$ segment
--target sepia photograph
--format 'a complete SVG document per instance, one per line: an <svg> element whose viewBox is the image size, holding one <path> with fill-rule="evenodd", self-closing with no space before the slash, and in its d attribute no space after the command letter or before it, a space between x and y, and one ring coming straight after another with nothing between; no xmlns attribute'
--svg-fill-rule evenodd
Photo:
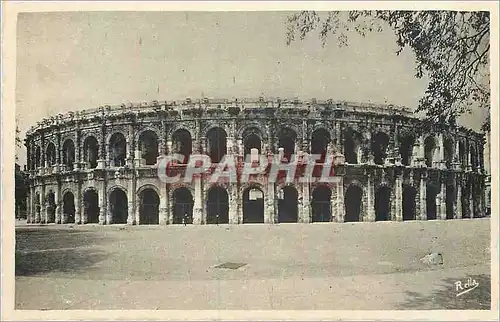
<svg viewBox="0 0 500 322"><path fill-rule="evenodd" d="M322 319L354 318L371 319L377 311L387 320L399 318L410 320L440 312L455 320L466 320L471 313L488 320L498 320L498 212L492 188L497 189L498 115L498 73L498 2L417 7L425 3L416 1L411 6L334 3L304 3L300 6L257 6L213 3L167 6L163 1L142 6L134 2L85 7L90 3L74 3L52 11L45 2L6 13L10 28L2 27L2 38L11 40L2 50L2 61L11 91L9 104L2 102L2 285L11 278L12 287L3 288L2 304L26 319L62 317L70 320L74 311L81 318L104 317L103 312L141 313L140 319L246 320L259 319L312 319L318 311ZM178 312L198 312L189 317Z"/></svg>

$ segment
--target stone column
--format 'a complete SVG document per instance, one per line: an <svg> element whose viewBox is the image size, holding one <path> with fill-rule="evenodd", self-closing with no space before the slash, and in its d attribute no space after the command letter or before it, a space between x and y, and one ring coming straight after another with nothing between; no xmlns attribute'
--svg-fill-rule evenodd
<svg viewBox="0 0 500 322"><path fill-rule="evenodd" d="M193 214L193 224L204 224L205 222L203 204L203 189L202 185L201 176L197 175L193 178L194 189L195 191L194 201Z"/></svg>
<svg viewBox="0 0 500 322"><path fill-rule="evenodd" d="M240 213L239 209L241 202L238 191L239 187L235 184L231 184L229 191L229 224L238 224L241 222L239 213Z"/></svg>
<svg viewBox="0 0 500 322"><path fill-rule="evenodd" d="M332 216L331 221L340 223L344 222L345 214L344 195L343 178L342 176L338 176L339 181L333 184L331 199Z"/></svg>
<svg viewBox="0 0 500 322"><path fill-rule="evenodd" d="M471 187L469 197L469 207L470 219L475 218L474 207L474 205L476 201L474 198L475 190L474 192L473 185L471 185Z"/></svg>
<svg viewBox="0 0 500 322"><path fill-rule="evenodd" d="M81 187L79 183L77 183L77 188L74 195L75 215L75 224L81 224L82 222L81 213L82 209L81 194Z"/></svg>
<svg viewBox="0 0 500 322"><path fill-rule="evenodd" d="M98 192L98 196L99 216L99 224L102 225L106 224L107 220L107 198L105 181L104 180L99 182L97 186Z"/></svg>
<svg viewBox="0 0 500 322"><path fill-rule="evenodd" d="M80 130L77 130L75 134L75 155L74 170L76 170L80 169L80 164L82 163L81 156L81 149L80 138L81 140L80 134Z"/></svg>
<svg viewBox="0 0 500 322"><path fill-rule="evenodd" d="M132 177L127 179L127 191L128 209L127 224L131 225L138 224L139 224L138 216L138 212L139 208L136 204L135 183L135 178Z"/></svg>
<svg viewBox="0 0 500 322"><path fill-rule="evenodd" d="M275 207L276 200L275 195L276 197L275 184L273 183L268 183L267 186L267 193L265 193L265 198L264 221L265 223L272 224L276 222L275 219L276 212Z"/></svg>
<svg viewBox="0 0 500 322"><path fill-rule="evenodd" d="M438 196L440 203L436 203L439 211L439 216L438 214L437 219L446 220L446 198L447 190L446 183L442 182L441 185L441 190L439 195Z"/></svg>
<svg viewBox="0 0 500 322"><path fill-rule="evenodd" d="M444 155L444 151L443 136L440 132L437 137L437 146L434 152L433 157L433 166L436 168L443 169L445 168Z"/></svg>
<svg viewBox="0 0 500 322"><path fill-rule="evenodd" d="M107 143L106 140L106 136L105 125L103 125L101 131L100 141L99 148L99 158L97 161L97 168L100 169L105 169L108 159L106 151L107 152L109 148Z"/></svg>
<svg viewBox="0 0 500 322"><path fill-rule="evenodd" d="M391 204L394 204L394 211L393 220L398 221L402 221L403 219L403 190L402 183L403 181L402 174L397 174L395 181L395 199L393 203Z"/></svg>
<svg viewBox="0 0 500 322"><path fill-rule="evenodd" d="M458 182L457 181L456 191L457 189L456 200L456 209L455 218L458 219L462 219L462 201L461 203L462 195L462 188L460 183Z"/></svg>
<svg viewBox="0 0 500 322"><path fill-rule="evenodd" d="M362 198L366 200L366 210L362 220L360 217L360 221L374 222L375 221L375 217L374 202L375 198L374 189L375 191L373 180L371 176L371 174L370 173L367 177L367 184L366 188L364 191L365 196Z"/></svg>
<svg viewBox="0 0 500 322"><path fill-rule="evenodd" d="M420 190L419 194L420 202L420 218L417 217L418 220L427 220L426 201L426 179L423 175L420 179Z"/></svg>
<svg viewBox="0 0 500 322"><path fill-rule="evenodd" d="M310 194L310 188L309 183L306 182L301 184L302 191L301 196L302 194L302 201L301 208L298 209L299 213L299 222L306 223L310 223L311 221Z"/></svg>
<svg viewBox="0 0 500 322"><path fill-rule="evenodd" d="M34 186L32 185L30 185L30 189L28 197L29 197L29 204L27 218L27 223L33 223L34 221L36 209L35 208L35 193Z"/></svg>
<svg viewBox="0 0 500 322"><path fill-rule="evenodd" d="M169 220L169 204L167 186L166 184L161 184L160 187L160 202L159 217L159 221L158 221L160 225L166 225L170 223Z"/></svg>

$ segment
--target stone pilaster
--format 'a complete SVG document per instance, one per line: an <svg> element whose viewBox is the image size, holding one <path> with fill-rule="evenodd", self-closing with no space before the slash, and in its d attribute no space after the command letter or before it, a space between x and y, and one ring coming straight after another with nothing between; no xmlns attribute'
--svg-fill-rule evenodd
<svg viewBox="0 0 500 322"><path fill-rule="evenodd" d="M470 217L471 219L475 217L474 206L474 205L476 201L474 198L475 190L474 192L473 185L471 185L470 192L468 198L469 196L469 211Z"/></svg>
<svg viewBox="0 0 500 322"><path fill-rule="evenodd" d="M394 194L395 199L393 200L395 201L390 204L394 205L393 220L398 221L402 221L403 219L403 189L402 185L403 179L401 174L398 174L395 179Z"/></svg>
<svg viewBox="0 0 500 322"><path fill-rule="evenodd" d="M232 184L229 190L229 224L238 224L243 222L241 221L240 220L240 205L242 201L239 197L238 189L239 189L237 185L236 184Z"/></svg>
<svg viewBox="0 0 500 322"><path fill-rule="evenodd" d="M127 179L127 191L128 209L127 224L131 225L138 224L139 224L138 215L138 208L140 207L136 207L135 188L135 177L134 177Z"/></svg>
<svg viewBox="0 0 500 322"><path fill-rule="evenodd" d="M82 210L83 206L82 208L81 196L80 185L81 184L77 183L78 186L76 191L75 192L74 197L75 213L74 217L75 221L75 224L81 224L82 222L82 213L81 215Z"/></svg>
<svg viewBox="0 0 500 322"><path fill-rule="evenodd" d="M193 217L193 224L204 224L205 222L203 204L203 190L202 186L201 177L196 175L193 179L195 194L194 198Z"/></svg>
<svg viewBox="0 0 500 322"><path fill-rule="evenodd" d="M160 225L166 225L170 223L169 218L169 201L167 187L165 184L161 184L163 185L160 185L160 202L159 215L159 219L158 221Z"/></svg>
<svg viewBox="0 0 500 322"><path fill-rule="evenodd" d="M337 222L341 223L344 222L345 215L344 192L343 177L339 175L339 181L333 184L332 192L331 197L332 217L330 221Z"/></svg>
<svg viewBox="0 0 500 322"><path fill-rule="evenodd" d="M99 225L103 225L107 223L107 196L106 189L104 181L100 181L98 185L98 196L99 216Z"/></svg>
<svg viewBox="0 0 500 322"><path fill-rule="evenodd" d="M447 189L446 185L443 181L441 184L441 188L440 192L438 196L439 203L436 203L436 204L438 208L438 214L437 219L446 220L446 199Z"/></svg>
<svg viewBox="0 0 500 322"><path fill-rule="evenodd" d="M457 182L456 191L457 189L456 198L456 209L455 216L454 214L455 219L462 219L462 201L461 203L462 195L462 189L461 184Z"/></svg>
<svg viewBox="0 0 500 322"><path fill-rule="evenodd" d="M309 183L302 183L301 186L302 193L301 191L302 202L301 207L298 209L299 213L299 222L304 223L310 223L311 221L311 216L310 195L310 187Z"/></svg>
<svg viewBox="0 0 500 322"><path fill-rule="evenodd" d="M418 220L427 220L427 216L426 199L426 179L423 175L420 179L419 197L420 199L420 214L419 218L417 217Z"/></svg>
<svg viewBox="0 0 500 322"><path fill-rule="evenodd" d="M364 188L364 193L365 195L363 199L367 200L366 201L366 210L364 214L363 215L363 219L359 221L361 221L371 222L375 221L375 211L374 206L375 194L374 189L375 191L373 179L370 173L367 177L367 185L365 190Z"/></svg>
<svg viewBox="0 0 500 322"><path fill-rule="evenodd" d="M267 223L272 224L276 222L276 217L275 219L276 213L276 197L275 184L273 183L268 183L267 186L267 193L265 193L264 216L264 222Z"/></svg>

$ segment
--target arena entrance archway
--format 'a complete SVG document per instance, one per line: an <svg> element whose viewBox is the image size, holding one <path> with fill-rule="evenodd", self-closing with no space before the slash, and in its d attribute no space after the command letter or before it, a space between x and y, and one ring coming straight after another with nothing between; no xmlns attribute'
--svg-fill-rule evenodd
<svg viewBox="0 0 500 322"><path fill-rule="evenodd" d="M355 185L351 185L347 190L345 194L344 200L345 206L345 215L344 222L356 222L360 221L361 210L362 202L362 197L363 191L359 186Z"/></svg>
<svg viewBox="0 0 500 322"><path fill-rule="evenodd" d="M145 165L154 165L157 163L158 153L158 137L155 132L150 130L146 130L140 134L139 139L139 149L141 153L141 158L145 160Z"/></svg>
<svg viewBox="0 0 500 322"><path fill-rule="evenodd" d="M128 199L126 194L122 189L116 188L111 192L110 197L110 208L112 216L111 224L126 224L128 215Z"/></svg>
<svg viewBox="0 0 500 322"><path fill-rule="evenodd" d="M159 222L159 209L160 199L157 193L154 189L150 188L146 188L140 192L139 197L140 202L139 214L140 215L139 220L139 225L157 225Z"/></svg>
<svg viewBox="0 0 500 322"><path fill-rule="evenodd" d="M298 193L295 187L291 186L287 186L282 188L278 202L278 223L294 223L298 222Z"/></svg>
<svg viewBox="0 0 500 322"><path fill-rule="evenodd" d="M433 163L434 154L436 147L436 143L434 137L430 136L429 136L425 139L424 144L425 163L427 167L432 167Z"/></svg>
<svg viewBox="0 0 500 322"><path fill-rule="evenodd" d="M172 152L180 154L184 156L183 164L185 164L189 161L189 157L192 152L192 138L190 132L184 129L179 129L173 133L172 137L172 141L173 145L172 148Z"/></svg>
<svg viewBox="0 0 500 322"><path fill-rule="evenodd" d="M73 140L69 139L68 139L64 142L63 147L63 164L67 166L72 171L75 158L75 148Z"/></svg>
<svg viewBox="0 0 500 322"><path fill-rule="evenodd" d="M351 129L347 129L344 134L344 148L345 162L351 164L358 164L358 158L360 158L361 149L360 148L362 140L361 134Z"/></svg>
<svg viewBox="0 0 500 322"><path fill-rule="evenodd" d="M227 134L221 127L216 127L211 129L207 132L208 146L208 150L210 158L213 163L219 163L227 153Z"/></svg>
<svg viewBox="0 0 500 322"><path fill-rule="evenodd" d="M375 194L375 200L374 204L375 208L375 221L387 221L391 219L390 212L390 187L383 185L378 188Z"/></svg>
<svg viewBox="0 0 500 322"><path fill-rule="evenodd" d="M96 168L97 166L98 154L98 148L99 146L96 138L92 136L90 136L85 139L84 146L84 156L89 168Z"/></svg>
<svg viewBox="0 0 500 322"><path fill-rule="evenodd" d="M462 218L471 218L470 205L471 188L471 184L469 180L462 190L461 198Z"/></svg>
<svg viewBox="0 0 500 322"><path fill-rule="evenodd" d="M56 158L56 149L54 143L50 142L47 147L46 152L46 158L47 166L51 166L55 165L57 161Z"/></svg>
<svg viewBox="0 0 500 322"><path fill-rule="evenodd" d="M389 143L389 139L388 135L382 132L378 132L372 137L372 141L371 148L373 152L374 159L374 163L379 165L383 165L387 156L387 148Z"/></svg>
<svg viewBox="0 0 500 322"><path fill-rule="evenodd" d="M244 137L244 157L246 158L251 154L251 150L253 149L257 149L259 154L261 153L261 149L262 143L261 139L258 135L254 133L251 133Z"/></svg>
<svg viewBox="0 0 500 322"><path fill-rule="evenodd" d="M403 134L405 135L400 136L399 141L400 143L399 150L401 158L401 163L406 166L410 166L412 157L413 151L413 146L415 142L415 138L413 135L407 134Z"/></svg>
<svg viewBox="0 0 500 322"><path fill-rule="evenodd" d="M208 190L207 195L207 211L206 224L225 224L229 223L229 200L227 192L224 188L217 186L213 186Z"/></svg>
<svg viewBox="0 0 500 322"><path fill-rule="evenodd" d="M327 152L327 148L330 141L330 135L328 131L324 129L318 129L313 132L311 139L311 154L321 155L321 159L317 161L320 163L323 163Z"/></svg>
<svg viewBox="0 0 500 322"><path fill-rule="evenodd" d="M329 222L331 219L331 191L328 187L320 186L313 190L312 197L312 222Z"/></svg>
<svg viewBox="0 0 500 322"><path fill-rule="evenodd" d="M86 222L84 223L99 223L99 212L100 210L98 202L98 192L92 189L90 189L85 192L83 197L84 207L84 218L86 218Z"/></svg>
<svg viewBox="0 0 500 322"><path fill-rule="evenodd" d="M403 188L403 221L415 220L416 218L416 195L417 193L415 188L411 186L407 185L406 184Z"/></svg>
<svg viewBox="0 0 500 322"><path fill-rule="evenodd" d="M282 128L279 133L278 148L283 148L284 157L286 161L291 161L292 155L296 154L295 153L295 143L297 138L297 134L292 129L286 128Z"/></svg>
<svg viewBox="0 0 500 322"><path fill-rule="evenodd" d="M434 184L428 183L426 189L426 206L427 220L433 220L437 219L437 209L436 198L439 192L437 188Z"/></svg>
<svg viewBox="0 0 500 322"><path fill-rule="evenodd" d="M75 223L75 209L74 196L72 192L68 191L64 194L63 199L63 216L65 216L65 222L68 223Z"/></svg>
<svg viewBox="0 0 500 322"><path fill-rule="evenodd" d="M250 187L245 189L243 193L243 223L264 223L264 195L261 189L256 187Z"/></svg>
<svg viewBox="0 0 500 322"><path fill-rule="evenodd" d="M174 190L173 195L173 224L184 224L182 223L191 224L193 221L193 209L194 203L192 195L189 189L185 187L181 187Z"/></svg>
<svg viewBox="0 0 500 322"><path fill-rule="evenodd" d="M124 166L126 161L126 140L123 134L118 132L113 134L110 139L109 150L110 159L113 166Z"/></svg>

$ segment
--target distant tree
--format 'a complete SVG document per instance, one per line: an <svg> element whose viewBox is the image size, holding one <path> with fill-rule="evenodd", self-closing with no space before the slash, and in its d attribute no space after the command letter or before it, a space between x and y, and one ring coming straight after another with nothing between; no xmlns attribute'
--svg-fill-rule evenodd
<svg viewBox="0 0 500 322"><path fill-rule="evenodd" d="M26 200L28 191L28 187L27 174L22 170L20 165L17 163L18 159L17 151L14 159L16 159L15 168L15 214L16 218L25 218L27 207ZM16 145L16 149L22 146L22 141L20 138L20 131L17 125L16 126L15 141Z"/></svg>
<svg viewBox="0 0 500 322"><path fill-rule="evenodd" d="M416 55L416 77L421 78L425 75L429 77L429 84L418 105L417 112L423 111L431 122L454 123L457 116L471 112L471 106L490 109L490 85L489 64L490 42L490 13L483 11L470 12L452 11L366 11L332 12L303 11L289 16L286 21L287 29L286 39L288 44L295 41L297 34L302 41L309 33L316 31L324 47L330 34L336 36L339 47L348 45L347 31L353 30L363 36L371 32L379 32L388 26L395 32L398 49L396 54L400 54L405 47L411 48ZM483 126L483 130L489 131L489 117Z"/></svg>

